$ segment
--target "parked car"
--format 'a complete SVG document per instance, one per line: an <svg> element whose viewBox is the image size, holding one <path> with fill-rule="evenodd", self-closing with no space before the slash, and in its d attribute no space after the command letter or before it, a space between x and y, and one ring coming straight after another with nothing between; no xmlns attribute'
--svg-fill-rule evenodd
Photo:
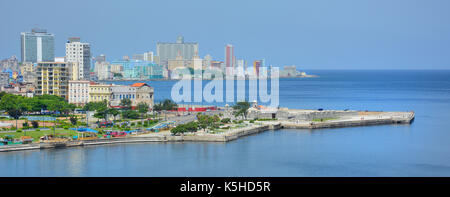
<svg viewBox="0 0 450 197"><path fill-rule="evenodd" d="M323 111L323 108L319 108L318 111Z"/></svg>

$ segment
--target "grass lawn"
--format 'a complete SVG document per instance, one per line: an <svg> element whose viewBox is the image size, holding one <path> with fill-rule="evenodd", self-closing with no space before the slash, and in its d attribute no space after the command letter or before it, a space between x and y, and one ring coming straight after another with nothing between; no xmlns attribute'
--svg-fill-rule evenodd
<svg viewBox="0 0 450 197"><path fill-rule="evenodd" d="M53 130L49 129L51 130L30 131L26 131L26 136L31 136L33 139L33 141L39 141L39 139L41 136L48 135L53 135ZM58 134L65 134L62 136L76 136L77 134L77 132L72 130L56 129L55 133ZM14 139L15 138L20 138L20 137L25 135L25 132L23 131L21 132L16 132L0 133L0 137L2 138L6 135L12 135Z"/></svg>

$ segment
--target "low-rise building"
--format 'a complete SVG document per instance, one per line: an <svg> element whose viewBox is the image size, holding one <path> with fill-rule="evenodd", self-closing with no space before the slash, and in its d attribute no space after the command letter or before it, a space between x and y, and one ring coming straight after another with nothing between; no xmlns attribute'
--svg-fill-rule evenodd
<svg viewBox="0 0 450 197"><path fill-rule="evenodd" d="M9 73L4 72L0 72L0 86L4 86L8 84L9 84L9 80L10 76Z"/></svg>
<svg viewBox="0 0 450 197"><path fill-rule="evenodd" d="M34 84L30 83L12 83L0 87L0 91L3 92L5 92L11 94L18 95L26 97L33 97L34 95L34 88L35 90Z"/></svg>
<svg viewBox="0 0 450 197"><path fill-rule="evenodd" d="M119 106L122 99L130 99L132 102L132 106L134 107L138 105L138 103L143 102L148 104L150 108L152 108L154 99L153 97L154 93L154 88L149 85L145 83L135 83L130 86L116 85L111 86L111 91L112 93L110 102L111 106Z"/></svg>
<svg viewBox="0 0 450 197"><path fill-rule="evenodd" d="M98 102L106 100L109 104L110 100L111 94L111 89L112 85L106 84L102 84L91 82L90 81L89 92L89 102Z"/></svg>
<svg viewBox="0 0 450 197"><path fill-rule="evenodd" d="M90 81L75 81L71 80L70 82L69 80L68 101L69 103L79 105L77 106L82 106L89 102L89 97Z"/></svg>

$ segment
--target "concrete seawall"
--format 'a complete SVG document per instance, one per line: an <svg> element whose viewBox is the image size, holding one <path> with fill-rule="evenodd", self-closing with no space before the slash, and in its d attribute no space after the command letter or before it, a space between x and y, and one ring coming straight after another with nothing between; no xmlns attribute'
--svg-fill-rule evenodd
<svg viewBox="0 0 450 197"><path fill-rule="evenodd" d="M289 121L273 121L261 122L247 127L235 129L218 134L205 134L183 135L179 136L163 135L139 136L126 137L107 139L102 139L82 141L73 141L53 143L39 143L15 145L0 146L0 152L27 150L42 149L63 147L86 146L111 144L124 143L160 142L226 142L238 139L238 138L259 133L269 130L276 130L284 128L289 129L311 129L332 128L349 127L375 125L398 124L411 124L415 117L414 112L392 112L386 116L360 116L347 119L332 120L321 122L303 121L299 122Z"/></svg>

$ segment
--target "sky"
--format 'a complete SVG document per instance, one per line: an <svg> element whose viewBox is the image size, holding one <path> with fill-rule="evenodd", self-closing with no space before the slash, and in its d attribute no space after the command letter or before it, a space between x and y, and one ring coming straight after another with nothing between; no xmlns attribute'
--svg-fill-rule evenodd
<svg viewBox="0 0 450 197"><path fill-rule="evenodd" d="M156 52L156 42L175 42L177 35L183 35L185 42L199 42L199 56L209 54L216 60L223 60L225 44L234 44L236 59L246 59L250 67L252 61L264 58L267 65L279 66L296 65L298 69L450 69L450 1L446 0L316 0L312 1L292 0L258 0L188 0L141 1L62 0L0 0L0 60L15 55L20 59L20 32L29 32L34 27L44 28L49 32L55 34L55 56L62 57L65 53L65 43L68 37L76 36L81 37L82 41L91 43L91 52L94 57L104 53L109 61L116 60L128 55L150 51Z"/></svg>

